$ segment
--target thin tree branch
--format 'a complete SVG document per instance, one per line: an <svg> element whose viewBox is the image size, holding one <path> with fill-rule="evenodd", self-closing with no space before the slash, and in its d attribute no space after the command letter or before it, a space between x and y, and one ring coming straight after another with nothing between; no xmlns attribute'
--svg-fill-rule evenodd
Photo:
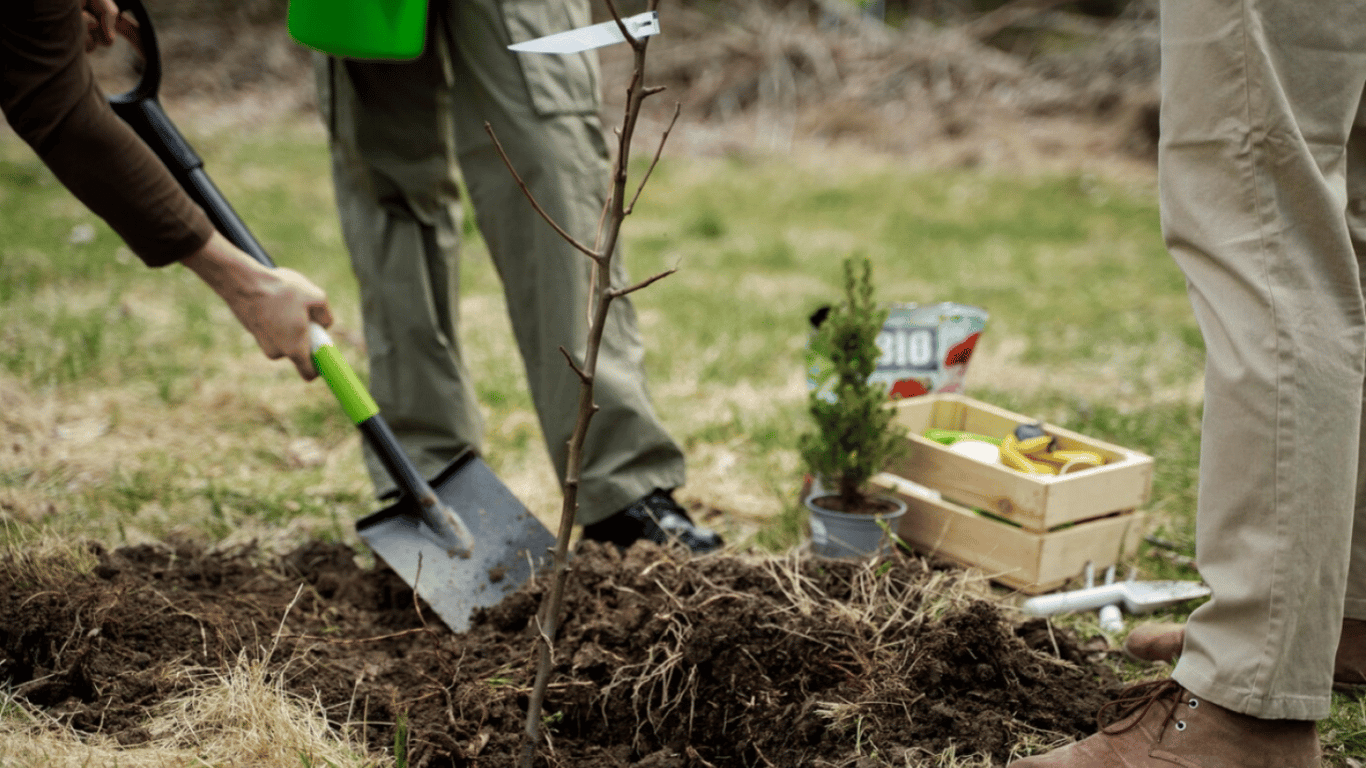
<svg viewBox="0 0 1366 768"><path fill-rule="evenodd" d="M676 272L676 268L672 268L663 272L659 273L636 284L625 288L613 289L609 292L610 298L618 298L630 294L647 287L652 284Z"/></svg>
<svg viewBox="0 0 1366 768"><path fill-rule="evenodd" d="M594 240L594 247L600 254L602 251L604 228L607 224L612 204L610 193L605 197L601 209ZM597 284L600 270L594 269L590 273L590 283L588 293L589 299L586 303L586 322L591 323L595 311L594 302L599 293Z"/></svg>
<svg viewBox="0 0 1366 768"><path fill-rule="evenodd" d="M549 649L550 657L553 664L555 654L555 650L553 644L553 640L545 628L543 620L540 615L535 615L533 619L536 629L536 633L539 638L544 641Z"/></svg>
<svg viewBox="0 0 1366 768"><path fill-rule="evenodd" d="M592 377L580 368L565 347L560 346L559 350L565 358L568 364L578 377L582 383L590 386L593 380Z"/></svg>
<svg viewBox="0 0 1366 768"><path fill-rule="evenodd" d="M632 36L626 27L622 18L617 9L613 0L604 0L607 6L613 19L624 36L627 43L635 50L640 51L644 44L643 41Z"/></svg>
<svg viewBox="0 0 1366 768"><path fill-rule="evenodd" d="M607 220L611 204L611 198L609 196L604 198L603 204L601 209L594 240L594 248L600 252L602 241L604 227ZM591 286L589 291L592 292Z"/></svg>
<svg viewBox="0 0 1366 768"><path fill-rule="evenodd" d="M418 586L422 572L423 562L422 552L419 551L418 556L417 567L413 582L413 607L423 629L427 629L427 622L422 612L418 597Z"/></svg>
<svg viewBox="0 0 1366 768"><path fill-rule="evenodd" d="M665 144L681 113L681 103L676 102L674 111L669 124L664 131L657 147L653 158L642 178L630 203L625 209L624 213L628 215L633 212L634 207L660 158Z"/></svg>
<svg viewBox="0 0 1366 768"><path fill-rule="evenodd" d="M581 243L564 229L544 210L515 169L497 137L490 123L485 121L484 126L487 133L493 141L496 151L520 188L535 210L563 239L576 249L598 262L602 257L600 253Z"/></svg>
<svg viewBox="0 0 1366 768"><path fill-rule="evenodd" d="M312 641L330 645L355 645L401 638L415 634L429 634L434 636L438 633L425 625L424 626L412 628L389 634L364 638L347 639L303 634L279 635L281 639L302 640Z"/></svg>

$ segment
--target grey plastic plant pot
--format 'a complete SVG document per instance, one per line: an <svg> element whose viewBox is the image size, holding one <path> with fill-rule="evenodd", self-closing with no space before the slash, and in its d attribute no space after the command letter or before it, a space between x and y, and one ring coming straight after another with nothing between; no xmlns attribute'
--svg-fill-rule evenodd
<svg viewBox="0 0 1366 768"><path fill-rule="evenodd" d="M834 558L861 558L892 552L893 542L888 532L895 532L899 521L907 508L904 502L891 496L879 495L878 499L884 499L896 505L896 510L876 515L854 514L824 508L815 503L818 494L814 494L805 498L805 505L810 513L811 543L812 552L818 556ZM826 497L825 492L818 497Z"/></svg>

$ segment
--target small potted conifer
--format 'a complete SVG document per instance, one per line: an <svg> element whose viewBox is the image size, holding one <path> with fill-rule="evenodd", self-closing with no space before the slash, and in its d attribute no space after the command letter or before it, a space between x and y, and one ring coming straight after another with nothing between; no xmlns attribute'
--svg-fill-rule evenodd
<svg viewBox="0 0 1366 768"><path fill-rule="evenodd" d="M874 303L870 261L865 257L844 260L845 289L843 302L831 307L819 324L811 348L828 357L832 372L828 380L812 389L808 406L815 429L801 437L800 454L814 480L812 493L804 500L810 514L813 552L828 557L854 557L875 554L889 548L889 535L907 506L897 498L874 492L869 480L905 449L901 430L896 427L886 387L869 381L882 353L876 341L889 313Z"/></svg>

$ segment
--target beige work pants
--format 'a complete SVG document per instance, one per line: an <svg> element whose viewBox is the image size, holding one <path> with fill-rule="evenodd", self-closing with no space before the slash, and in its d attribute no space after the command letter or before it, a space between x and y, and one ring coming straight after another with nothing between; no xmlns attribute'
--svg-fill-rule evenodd
<svg viewBox="0 0 1366 768"><path fill-rule="evenodd" d="M1233 710L1264 718L1319 719L1328 714L1333 660L1342 617L1366 618L1366 497L1359 458L1366 345L1361 262L1366 236L1366 120L1361 110L1366 77L1366 5L1312 0L1162 0L1162 102L1159 162L1163 226L1169 249L1187 276L1191 301L1208 349L1197 527L1198 563L1214 597L1190 616L1184 651L1173 676L1194 693Z"/></svg>
<svg viewBox="0 0 1366 768"><path fill-rule="evenodd" d="M480 447L483 427L473 380L461 357L458 334L458 257L462 222L457 171L463 176L479 226L499 274L547 449L563 481L568 441L577 413L579 381L559 351L562 346L583 360L590 261L568 245L537 215L509 173L483 126L487 120L536 198L561 226L585 243L594 241L608 181L608 154L600 124L598 66L593 55L558 56L510 53L507 44L590 23L587 0L432 0L424 55L412 62L365 62L316 57L320 99L329 129L337 203L344 237L359 284L373 395L406 450L424 472L432 474L466 446ZM597 522L657 488L671 489L685 482L682 452L657 419L646 390L642 346L631 301L614 301L598 364L594 401L600 406L586 444L578 523ZM367 465L378 489L393 487L381 465L368 455ZM618 257L612 282L624 286L628 279Z"/></svg>

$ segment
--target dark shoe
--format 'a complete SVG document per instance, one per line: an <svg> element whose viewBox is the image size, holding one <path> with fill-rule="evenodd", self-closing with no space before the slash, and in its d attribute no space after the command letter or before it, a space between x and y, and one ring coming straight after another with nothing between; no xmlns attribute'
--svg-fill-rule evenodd
<svg viewBox="0 0 1366 768"><path fill-rule="evenodd" d="M1264 720L1228 710L1196 696L1169 679L1131 686L1124 698L1102 709L1102 715L1112 707L1119 719L1105 726L1093 736L1044 754L1012 762L1009 768L1172 768L1178 766L1197 768L1318 768L1320 753L1317 730L1313 721Z"/></svg>
<svg viewBox="0 0 1366 768"><path fill-rule="evenodd" d="M1340 690L1349 690L1366 687L1366 620L1344 618L1335 660L1334 686ZM1124 650L1131 656L1139 660L1172 662L1180 653L1184 639L1184 625L1175 623L1153 623L1137 626L1124 641Z"/></svg>
<svg viewBox="0 0 1366 768"><path fill-rule="evenodd" d="M605 520L583 526L583 538L612 543L625 548L638 540L647 539L663 546L675 541L685 545L694 555L718 550L723 544L721 537L712 530L695 524L683 508L676 503L670 491L656 490Z"/></svg>

